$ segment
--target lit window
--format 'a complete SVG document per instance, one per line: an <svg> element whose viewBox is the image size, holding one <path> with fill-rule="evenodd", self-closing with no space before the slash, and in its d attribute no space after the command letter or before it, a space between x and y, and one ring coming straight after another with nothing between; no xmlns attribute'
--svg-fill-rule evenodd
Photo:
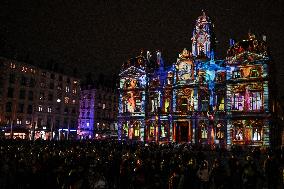
<svg viewBox="0 0 284 189"><path fill-rule="evenodd" d="M48 107L47 109L50 114L52 111L52 107Z"/></svg>
<svg viewBox="0 0 284 189"><path fill-rule="evenodd" d="M216 139L223 139L225 135L222 127L224 127L219 123L218 122L216 129Z"/></svg>
<svg viewBox="0 0 284 189"><path fill-rule="evenodd" d="M41 112L43 111L43 109L42 105L39 105L38 107L38 111Z"/></svg>
<svg viewBox="0 0 284 189"><path fill-rule="evenodd" d="M21 125L22 123L22 119L18 118L17 119L17 125Z"/></svg>
<svg viewBox="0 0 284 189"><path fill-rule="evenodd" d="M165 109L164 110L165 112L169 112L170 105L170 101L171 100L167 99L166 98L164 107Z"/></svg>
<svg viewBox="0 0 284 189"><path fill-rule="evenodd" d="M128 126L125 122L125 124L123 124L123 132L125 136L128 136Z"/></svg>
<svg viewBox="0 0 284 189"><path fill-rule="evenodd" d="M42 100L44 100L44 93L42 92L41 91L39 99Z"/></svg>
<svg viewBox="0 0 284 189"><path fill-rule="evenodd" d="M202 139L206 139L207 137L207 130L206 126L202 124L201 127L201 137Z"/></svg>
<svg viewBox="0 0 284 189"><path fill-rule="evenodd" d="M140 112L141 110L141 103L140 99L136 99L135 103L136 101L135 105L136 104L135 108L135 112Z"/></svg>
<svg viewBox="0 0 284 189"><path fill-rule="evenodd" d="M159 103L159 99L154 97L155 98L151 99L151 112L155 112L159 106L160 104Z"/></svg>
<svg viewBox="0 0 284 189"><path fill-rule="evenodd" d="M166 137L166 135L165 126L163 125L161 125L161 137Z"/></svg>
<svg viewBox="0 0 284 189"><path fill-rule="evenodd" d="M72 82L75 84L77 84L77 81L75 80Z"/></svg>
<svg viewBox="0 0 284 189"><path fill-rule="evenodd" d="M41 75L41 76L46 77L46 72L42 72Z"/></svg>
<svg viewBox="0 0 284 189"><path fill-rule="evenodd" d="M105 104L103 104L102 109L105 109Z"/></svg>
<svg viewBox="0 0 284 189"><path fill-rule="evenodd" d="M77 93L77 89L75 88L72 90L73 94L76 94Z"/></svg>
<svg viewBox="0 0 284 189"><path fill-rule="evenodd" d="M135 128L134 132L134 136L138 137L139 135L140 137L140 131L139 127L137 128Z"/></svg>
<svg viewBox="0 0 284 189"><path fill-rule="evenodd" d="M59 104L61 101L61 99L58 98L57 101Z"/></svg>
<svg viewBox="0 0 284 189"><path fill-rule="evenodd" d="M261 129L259 128L254 128L253 131L253 140L256 141L260 141L261 139Z"/></svg>
<svg viewBox="0 0 284 189"><path fill-rule="evenodd" d="M62 90L62 83L59 83L57 86L58 91L59 90Z"/></svg>
<svg viewBox="0 0 284 189"><path fill-rule="evenodd" d="M200 95L201 101L200 100L201 106L201 111L208 111L209 107L209 105L208 96L205 94L204 93L201 97Z"/></svg>
<svg viewBox="0 0 284 189"><path fill-rule="evenodd" d="M241 77L241 73L238 69L237 71L233 71L232 77L235 78L241 78L242 76Z"/></svg>
<svg viewBox="0 0 284 189"><path fill-rule="evenodd" d="M253 110L260 110L262 106L262 103L261 92L251 92L250 95L249 99L250 103L250 108L248 109Z"/></svg>
<svg viewBox="0 0 284 189"><path fill-rule="evenodd" d="M69 103L69 97L65 97L64 99L64 103L67 104Z"/></svg>
<svg viewBox="0 0 284 189"><path fill-rule="evenodd" d="M70 87L68 86L67 85L65 89L67 90L65 90L67 94L68 93L70 92Z"/></svg>
<svg viewBox="0 0 284 189"><path fill-rule="evenodd" d="M28 68L23 66L21 71L26 73L28 69Z"/></svg>
<svg viewBox="0 0 284 189"><path fill-rule="evenodd" d="M10 63L10 67L11 69L15 69L16 68L16 64L12 63Z"/></svg>
<svg viewBox="0 0 284 189"><path fill-rule="evenodd" d="M232 109L235 110L242 110L240 111L244 110L244 95L241 93L235 93L233 97L233 102L232 106L233 105Z"/></svg>
<svg viewBox="0 0 284 189"><path fill-rule="evenodd" d="M225 108L224 101L224 97L222 97L218 96L218 110L219 110L223 111Z"/></svg>
<svg viewBox="0 0 284 189"><path fill-rule="evenodd" d="M87 127L89 127L89 122L87 122Z"/></svg>
<svg viewBox="0 0 284 189"><path fill-rule="evenodd" d="M74 100L73 98L72 103L75 104L76 102L75 98Z"/></svg>
<svg viewBox="0 0 284 189"><path fill-rule="evenodd" d="M254 68L250 70L250 77L259 77L259 74L257 69Z"/></svg>
<svg viewBox="0 0 284 189"><path fill-rule="evenodd" d="M234 139L240 141L241 141L245 138L242 137L244 137L243 133L243 129L240 127L239 127L235 129L235 135Z"/></svg>

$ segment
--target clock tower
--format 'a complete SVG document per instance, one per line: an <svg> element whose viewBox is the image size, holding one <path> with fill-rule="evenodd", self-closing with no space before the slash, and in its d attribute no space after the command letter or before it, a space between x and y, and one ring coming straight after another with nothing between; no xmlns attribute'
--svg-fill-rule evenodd
<svg viewBox="0 0 284 189"><path fill-rule="evenodd" d="M194 57L198 57L203 56L207 58L210 58L210 54L213 49L214 44L214 38L212 32L213 25L212 24L209 18L205 13L206 12L202 11L202 15L198 17L198 18L196 21L195 27L193 31L192 44L192 54Z"/></svg>

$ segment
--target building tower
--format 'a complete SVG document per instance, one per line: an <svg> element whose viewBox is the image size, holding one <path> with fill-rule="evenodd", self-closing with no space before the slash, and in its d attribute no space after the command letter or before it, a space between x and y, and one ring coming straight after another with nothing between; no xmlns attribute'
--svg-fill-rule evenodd
<svg viewBox="0 0 284 189"><path fill-rule="evenodd" d="M206 12L202 11L202 15L198 17L198 18L196 21L195 27L193 31L192 44L192 55L195 57L204 57L210 58L210 53L214 48L214 44L213 29L212 31L213 26L209 18L205 13Z"/></svg>

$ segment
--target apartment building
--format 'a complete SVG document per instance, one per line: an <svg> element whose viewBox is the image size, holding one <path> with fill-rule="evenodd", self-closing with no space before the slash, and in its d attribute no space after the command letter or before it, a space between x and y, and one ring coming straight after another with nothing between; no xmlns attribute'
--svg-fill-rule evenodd
<svg viewBox="0 0 284 189"><path fill-rule="evenodd" d="M47 140L52 139L61 139L76 138L77 130L77 121L79 106L80 80L73 76L44 69L21 62L4 58L0 58L0 114L0 125L2 133L2 137L9 138L35 139L39 138Z"/></svg>

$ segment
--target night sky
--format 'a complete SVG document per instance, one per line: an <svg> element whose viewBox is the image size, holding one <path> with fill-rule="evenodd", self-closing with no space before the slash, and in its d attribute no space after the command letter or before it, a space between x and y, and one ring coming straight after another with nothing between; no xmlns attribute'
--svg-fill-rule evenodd
<svg viewBox="0 0 284 189"><path fill-rule="evenodd" d="M66 67L71 68L76 66L82 74L91 71L97 77L102 71L108 76L112 77L118 74L121 64L131 57L138 55L141 49L153 51L160 50L167 65L175 62L179 52L185 47L191 49L191 42L192 32L196 18L200 15L203 8L215 25L215 34L218 42L216 56L223 58L229 45L229 39L233 38L237 41L246 37L249 30L259 36L266 34L268 43L277 72L277 84L282 96L284 95L284 50L283 29L284 7L281 0L197 0L183 0L179 1L165 0L118 0L114 1L102 0L85 0L81 1L75 0L17 0L1 0L0 7L0 56L6 57L21 56L27 56L39 65L51 59Z"/></svg>

